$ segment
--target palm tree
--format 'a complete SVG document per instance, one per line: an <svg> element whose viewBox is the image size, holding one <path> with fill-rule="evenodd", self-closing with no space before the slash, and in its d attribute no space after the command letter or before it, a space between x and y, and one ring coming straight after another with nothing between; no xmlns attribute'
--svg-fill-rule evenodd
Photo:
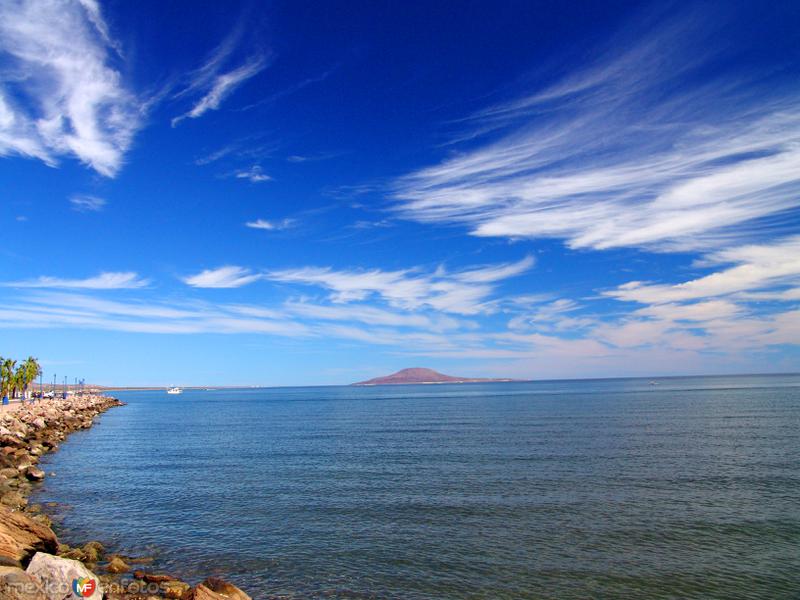
<svg viewBox="0 0 800 600"><path fill-rule="evenodd" d="M12 395L12 399L16 397L19 390L24 390L25 385L25 381L26 375L23 363L18 366L14 376ZM23 401L24 399L24 391L23 393Z"/></svg>
<svg viewBox="0 0 800 600"><path fill-rule="evenodd" d="M14 369L16 365L16 361L9 358L8 359L4 359L0 365L0 387L2 388L3 404L8 404L8 392L13 389L14 385L15 374Z"/></svg>
<svg viewBox="0 0 800 600"><path fill-rule="evenodd" d="M20 368L22 372L22 383L23 401L25 400L28 388L31 383L34 382L41 372L41 367L36 358L29 356L22 364Z"/></svg>

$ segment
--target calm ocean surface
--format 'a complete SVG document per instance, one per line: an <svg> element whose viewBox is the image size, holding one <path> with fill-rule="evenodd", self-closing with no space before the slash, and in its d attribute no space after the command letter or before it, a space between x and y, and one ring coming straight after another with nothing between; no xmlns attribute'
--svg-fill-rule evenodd
<svg viewBox="0 0 800 600"><path fill-rule="evenodd" d="M657 387L639 379L361 388L339 387L209 391L188 391L177 397L160 392L119 392L127 407L110 410L93 429L75 434L45 463L58 476L47 479L34 500L64 503L61 537L66 541L102 540L123 553L155 554L158 568L191 581L218 572L258 598L526 599L531 598L749 598L800 598L800 376L661 378Z"/></svg>

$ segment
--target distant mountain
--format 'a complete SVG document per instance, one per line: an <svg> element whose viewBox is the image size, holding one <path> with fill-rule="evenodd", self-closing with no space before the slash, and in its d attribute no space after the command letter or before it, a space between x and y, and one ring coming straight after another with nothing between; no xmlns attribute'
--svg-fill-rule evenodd
<svg viewBox="0 0 800 600"><path fill-rule="evenodd" d="M510 379L465 378L446 375L427 368L407 368L390 375L351 384L357 386L388 385L417 384L463 383L478 382L492 382L515 381Z"/></svg>

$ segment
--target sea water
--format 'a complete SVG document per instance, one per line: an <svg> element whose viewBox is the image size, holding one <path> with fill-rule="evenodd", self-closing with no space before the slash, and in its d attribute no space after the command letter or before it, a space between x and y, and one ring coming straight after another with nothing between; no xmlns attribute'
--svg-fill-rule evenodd
<svg viewBox="0 0 800 600"><path fill-rule="evenodd" d="M98 538L120 553L156 556L154 568L193 582L211 574L223 575L256 598L538 599L617 598L800 598L800 376L741 376L511 383L371 387L326 387L187 391L179 397L160 391L118 392L128 406L109 410L92 429L72 435L58 452L44 459L49 476L32 501L58 501L61 538L74 543Z"/></svg>

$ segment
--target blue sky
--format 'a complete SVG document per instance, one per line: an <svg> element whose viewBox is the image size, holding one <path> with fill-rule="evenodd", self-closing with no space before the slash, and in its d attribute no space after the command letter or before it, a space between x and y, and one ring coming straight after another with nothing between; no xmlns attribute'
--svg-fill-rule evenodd
<svg viewBox="0 0 800 600"><path fill-rule="evenodd" d="M413 365L461 375L544 378L799 371L800 367L800 51L800 6L795 2L638 3L630 2L225 3L10 0L0 3L0 224L0 355L39 356L47 372L109 384L246 384L283 385L348 383Z"/></svg>

